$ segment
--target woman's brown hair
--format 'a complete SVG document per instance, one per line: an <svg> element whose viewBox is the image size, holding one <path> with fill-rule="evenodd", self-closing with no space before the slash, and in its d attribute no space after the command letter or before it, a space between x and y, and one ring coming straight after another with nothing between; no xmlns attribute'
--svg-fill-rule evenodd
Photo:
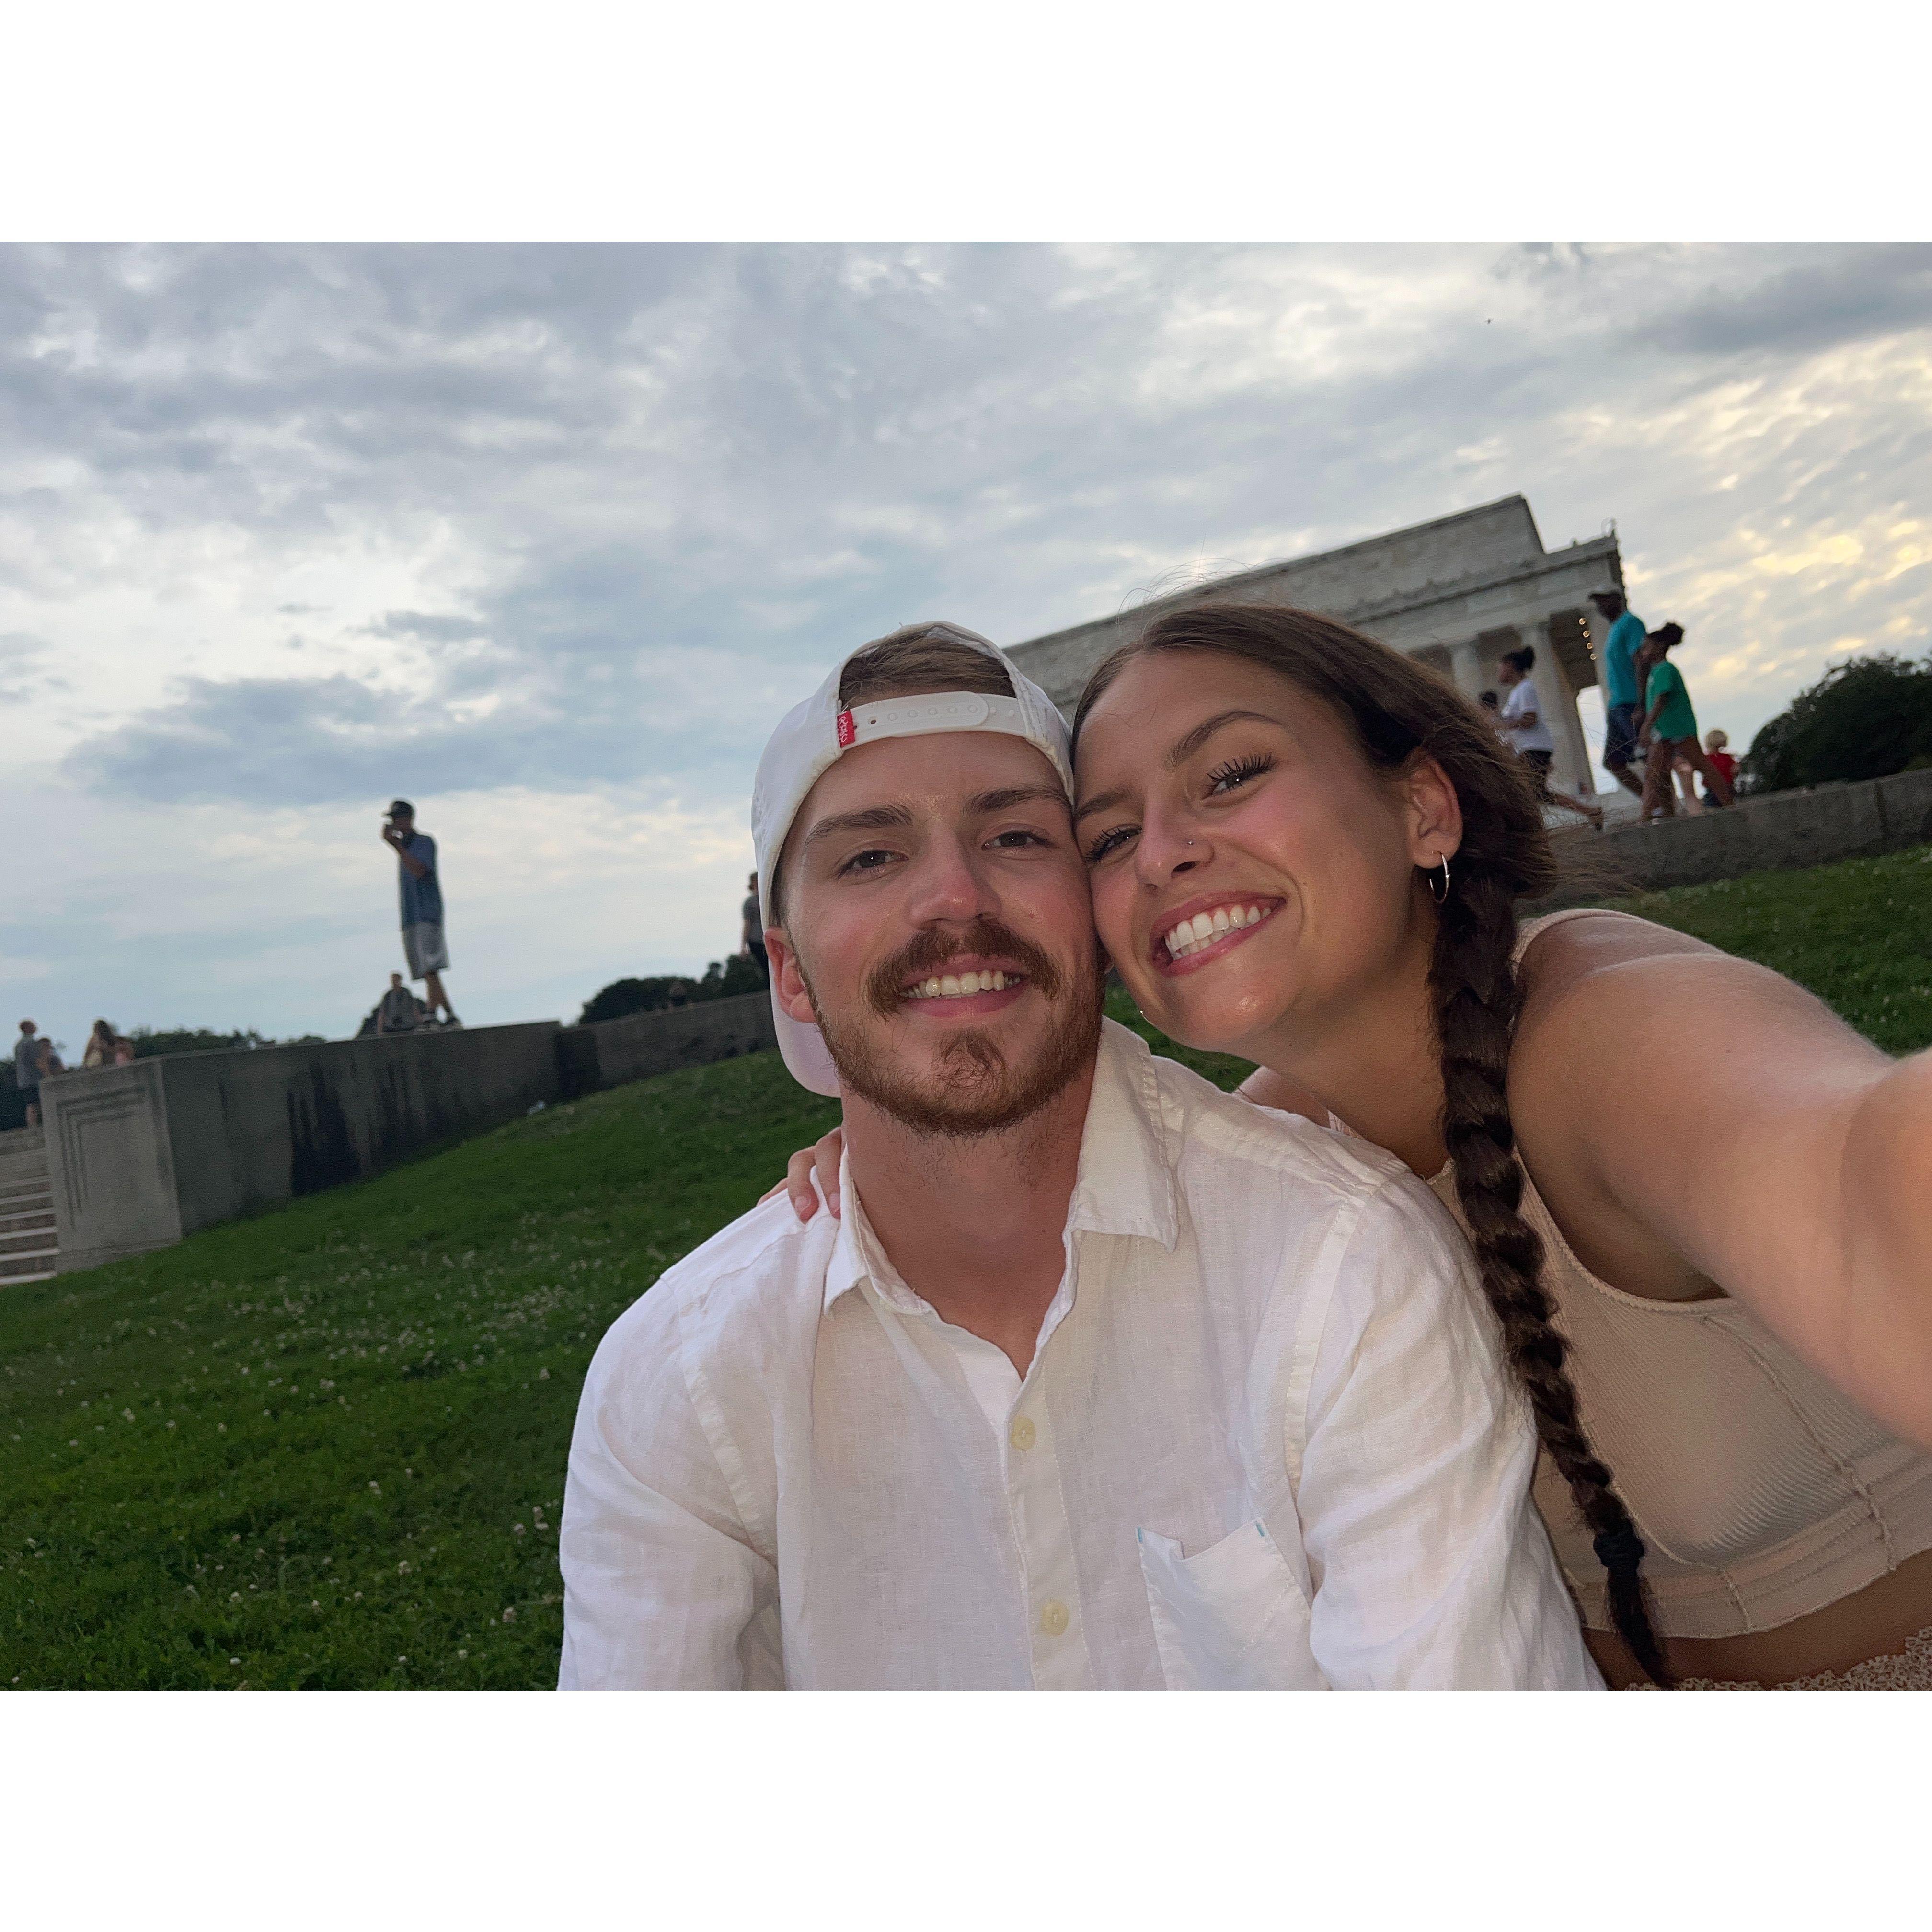
<svg viewBox="0 0 1932 1932"><path fill-rule="evenodd" d="M1438 903L1429 982L1444 1091L1442 1124L1460 1202L1509 1360L1528 1393L1541 1444L1568 1485L1607 1574L1610 1605L1616 1629L1641 1667L1658 1684L1672 1681L1647 1610L1640 1569L1646 1549L1604 1463L1586 1437L1543 1276L1544 1244L1520 1210L1523 1183L1508 1106L1506 1075L1520 997L1514 964L1516 901L1550 893L1560 880L1532 774L1498 742L1490 723L1445 681L1406 656L1336 620L1291 608L1219 602L1170 611L1101 663L1089 680L1075 715L1075 742L1092 706L1126 664L1142 654L1211 651L1256 663L1328 704L1349 724L1364 755L1378 771L1396 772L1420 754L1434 759L1456 789L1462 814L1462 838Z"/></svg>

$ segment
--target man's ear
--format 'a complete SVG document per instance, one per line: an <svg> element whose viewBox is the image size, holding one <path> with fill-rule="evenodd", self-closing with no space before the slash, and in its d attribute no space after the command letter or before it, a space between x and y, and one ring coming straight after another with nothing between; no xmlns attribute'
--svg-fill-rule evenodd
<svg viewBox="0 0 1932 1932"><path fill-rule="evenodd" d="M817 1024L818 1017L788 935L783 927L774 926L765 928L764 937L772 984L783 1010L793 1018L805 1024Z"/></svg>
<svg viewBox="0 0 1932 1932"><path fill-rule="evenodd" d="M1453 784L1436 759L1422 752L1412 759L1404 776L1412 862L1420 869L1432 869L1443 855L1453 857L1462 843L1463 829L1460 800Z"/></svg>

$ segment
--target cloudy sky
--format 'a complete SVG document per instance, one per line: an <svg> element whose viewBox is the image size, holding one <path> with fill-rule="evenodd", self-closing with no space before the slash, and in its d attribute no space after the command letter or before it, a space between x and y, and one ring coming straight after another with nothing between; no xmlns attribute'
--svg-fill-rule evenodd
<svg viewBox="0 0 1932 1932"><path fill-rule="evenodd" d="M441 844L456 1003L470 1023L562 1016L616 975L698 969L736 944L751 774L766 730L844 647L915 616L951 616L1006 642L1104 614L1187 572L1230 569L1348 542L1522 490L1552 547L1616 522L1636 608L1684 622L1699 713L1743 742L1798 688L1847 652L1932 642L1932 250L1921 247L1186 247L23 248L0 250L0 818L6 834L0 981L45 1029L77 1048L91 1019L347 1034L399 963L394 861L376 839L381 807L400 792Z"/></svg>

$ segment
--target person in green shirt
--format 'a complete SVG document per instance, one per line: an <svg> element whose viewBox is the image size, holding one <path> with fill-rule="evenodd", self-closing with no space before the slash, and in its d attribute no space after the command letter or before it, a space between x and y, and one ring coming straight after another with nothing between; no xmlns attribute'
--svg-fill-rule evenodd
<svg viewBox="0 0 1932 1932"><path fill-rule="evenodd" d="M1721 772L1711 763L1699 741L1695 714L1682 676L1668 655L1684 638L1683 627L1672 622L1648 634L1644 642L1652 658L1644 689L1645 710L1639 733L1640 743L1648 751L1640 815L1645 822L1661 814L1672 782L1673 768L1681 764L1702 774L1711 794L1726 806L1732 802L1732 788ZM1694 816L1702 810L1694 796L1687 800L1687 810Z"/></svg>

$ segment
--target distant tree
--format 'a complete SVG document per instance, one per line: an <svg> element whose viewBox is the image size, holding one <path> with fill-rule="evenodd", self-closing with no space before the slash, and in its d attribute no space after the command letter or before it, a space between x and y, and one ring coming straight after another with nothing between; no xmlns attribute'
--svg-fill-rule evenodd
<svg viewBox="0 0 1932 1932"><path fill-rule="evenodd" d="M578 1024L586 1024L626 1017L636 1013L666 1010L674 1005L698 1003L763 991L766 982L752 961L735 956L725 960L712 962L700 979L694 980L679 976L621 979L603 988L584 1006Z"/></svg>
<svg viewBox="0 0 1932 1932"><path fill-rule="evenodd" d="M176 1054L224 1051L248 1051L283 1045L322 1043L323 1036L308 1034L280 1041L266 1036L253 1029L224 1033L204 1028L156 1029L136 1027L128 1034L136 1059Z"/></svg>
<svg viewBox="0 0 1932 1932"><path fill-rule="evenodd" d="M1882 652L1854 658L1836 666L1759 730L1741 764L1742 790L1756 794L1882 776L1932 763L1932 661L1912 662Z"/></svg>

